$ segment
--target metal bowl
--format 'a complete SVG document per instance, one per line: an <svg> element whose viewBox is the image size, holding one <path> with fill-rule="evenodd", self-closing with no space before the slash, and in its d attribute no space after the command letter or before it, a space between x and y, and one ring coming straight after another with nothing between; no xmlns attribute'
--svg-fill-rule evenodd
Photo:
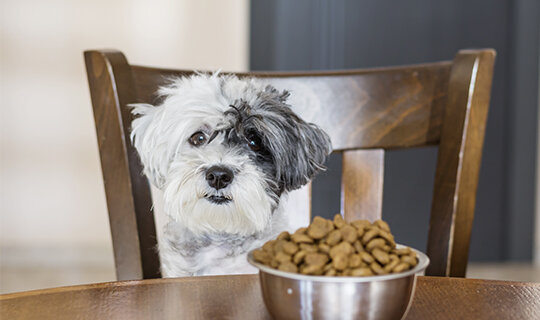
<svg viewBox="0 0 540 320"><path fill-rule="evenodd" d="M248 262L258 268L263 297L266 307L275 319L399 319L404 317L411 303L416 283L416 275L423 272L429 264L429 258L424 254L411 248L416 253L419 260L417 265L412 269L401 273L364 277L344 277L312 276L280 271L258 263L253 258L252 251L248 255Z"/></svg>

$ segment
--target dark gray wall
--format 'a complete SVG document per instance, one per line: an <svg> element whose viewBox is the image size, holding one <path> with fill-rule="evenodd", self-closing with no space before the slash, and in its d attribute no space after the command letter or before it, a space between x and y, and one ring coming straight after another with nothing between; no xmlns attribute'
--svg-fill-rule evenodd
<svg viewBox="0 0 540 320"><path fill-rule="evenodd" d="M498 53L479 184L476 213L471 243L471 259L476 260L530 260L532 255L537 104L540 0L466 0L444 1L420 0L411 1L281 0L272 1L252 0L251 12L250 65L253 70L300 70L358 68L418 63L452 59L459 49L493 47ZM390 223L396 236L401 242L425 249L437 148L389 151L385 161L385 187L383 215ZM329 216L339 211L340 155L333 155L329 161L329 171L317 178L313 186L315 214Z"/></svg>
<svg viewBox="0 0 540 320"><path fill-rule="evenodd" d="M509 77L506 82L509 97L505 115L510 127L507 144L506 157L507 169L505 173L507 190L505 208L507 213L503 238L508 240L504 245L505 258L512 260L519 260L528 259L531 255L524 255L523 250L532 250L532 241L526 244L524 239L535 239L531 231L534 224L529 214L534 210L535 186L535 170L536 158L534 153L536 149L537 133L538 83L540 31L540 0L517 0L512 3L510 14L511 20L508 57Z"/></svg>

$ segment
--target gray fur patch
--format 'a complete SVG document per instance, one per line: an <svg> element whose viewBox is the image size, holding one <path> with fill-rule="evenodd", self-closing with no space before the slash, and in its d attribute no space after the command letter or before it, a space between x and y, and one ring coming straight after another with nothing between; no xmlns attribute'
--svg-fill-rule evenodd
<svg viewBox="0 0 540 320"><path fill-rule="evenodd" d="M297 189L306 184L315 174L324 169L324 163L327 156L331 151L331 144L329 136L315 124L305 122L293 112L290 106L285 102L290 93L286 91L280 92L271 86L267 86L264 91L260 92L255 105L249 105L243 100L237 100L225 114L227 118L226 132L229 143L244 144L250 139L250 135L256 135L262 142L261 150L255 152L254 158L258 164L270 174L276 183L280 193Z"/></svg>

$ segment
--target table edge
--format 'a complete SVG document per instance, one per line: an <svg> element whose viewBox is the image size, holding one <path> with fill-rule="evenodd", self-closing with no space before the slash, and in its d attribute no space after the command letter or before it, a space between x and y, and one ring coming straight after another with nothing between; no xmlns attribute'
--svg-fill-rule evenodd
<svg viewBox="0 0 540 320"><path fill-rule="evenodd" d="M240 275L229 275L203 276L172 278L147 279L143 280L133 280L115 281L87 284L74 285L32 290L19 292L0 294L0 301L5 301L13 299L22 298L45 294L51 294L75 291L83 291L87 290L126 287L141 285L170 284L177 283L184 283L196 281L215 281L220 279L227 280L233 280L239 278L244 278L245 280L258 278L258 274L242 274ZM496 285L505 285L525 287L540 287L540 282L525 282L517 281L495 280L468 278L445 277L423 276L418 276L419 282L428 281L465 281L470 283Z"/></svg>

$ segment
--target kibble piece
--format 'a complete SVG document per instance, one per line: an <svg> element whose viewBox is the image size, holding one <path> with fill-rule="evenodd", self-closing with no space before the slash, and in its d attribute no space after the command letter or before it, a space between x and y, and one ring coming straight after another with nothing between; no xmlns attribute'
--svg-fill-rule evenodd
<svg viewBox="0 0 540 320"><path fill-rule="evenodd" d="M287 262L281 263L278 268L278 270L289 272L297 273L298 271L298 267L293 263L289 261Z"/></svg>
<svg viewBox="0 0 540 320"><path fill-rule="evenodd" d="M274 244L272 248L272 249L275 255L276 254L283 251L283 245L288 241L284 240L277 240Z"/></svg>
<svg viewBox="0 0 540 320"><path fill-rule="evenodd" d="M337 274L337 273L336 269L330 268L332 269L330 269L326 271L325 272L325 276L336 276Z"/></svg>
<svg viewBox="0 0 540 320"><path fill-rule="evenodd" d="M388 273L392 272L393 269L400 263L399 259L392 260L392 258L390 258L390 262L388 264L383 267L384 271L388 272Z"/></svg>
<svg viewBox="0 0 540 320"><path fill-rule="evenodd" d="M357 234L357 230L353 227L349 225L346 225L341 228L341 232L343 240L348 242L352 244L353 243L357 240L358 235Z"/></svg>
<svg viewBox="0 0 540 320"><path fill-rule="evenodd" d="M341 241L342 237L341 231L339 230L332 230L328 235L326 239L326 243L331 246L334 246Z"/></svg>
<svg viewBox="0 0 540 320"><path fill-rule="evenodd" d="M330 255L333 259L337 254L343 253L347 255L348 255L354 252L354 250L352 246L348 242L344 242L345 241L342 242L330 249Z"/></svg>
<svg viewBox="0 0 540 320"><path fill-rule="evenodd" d="M267 242L262 246L262 249L267 252L272 253L273 251L272 246L273 248L273 246L276 241L277 240L271 240Z"/></svg>
<svg viewBox="0 0 540 320"><path fill-rule="evenodd" d="M299 264L303 262L305 257L307 254L307 252L305 251L299 251L294 255L293 260L293 262L298 265Z"/></svg>
<svg viewBox="0 0 540 320"><path fill-rule="evenodd" d="M365 251L365 250L363 246L360 241L361 240L356 240L358 241L355 241L353 245L357 253L359 253Z"/></svg>
<svg viewBox="0 0 540 320"><path fill-rule="evenodd" d="M370 268L375 274L380 275L388 273L376 262L374 262L370 264Z"/></svg>
<svg viewBox="0 0 540 320"><path fill-rule="evenodd" d="M325 220L327 224L327 228L331 231L335 229L335 226L333 222L334 221L328 220L325 219Z"/></svg>
<svg viewBox="0 0 540 320"><path fill-rule="evenodd" d="M295 244L295 243L287 241L284 245L283 243L283 251L288 254L291 255L295 254L299 249L298 245Z"/></svg>
<svg viewBox="0 0 540 320"><path fill-rule="evenodd" d="M293 233L298 234L305 234L308 228L306 227L302 227L300 228L299 228Z"/></svg>
<svg viewBox="0 0 540 320"><path fill-rule="evenodd" d="M362 230L366 227L371 225L371 223L367 220L354 220L356 221L352 221L350 224L358 230L362 229Z"/></svg>
<svg viewBox="0 0 540 320"><path fill-rule="evenodd" d="M316 275L320 275L323 273L322 268L322 266L312 265L308 265L301 269L301 273L305 274Z"/></svg>
<svg viewBox="0 0 540 320"><path fill-rule="evenodd" d="M367 220L357 220L352 222L351 221L351 225L356 228L357 232L358 238L362 238L366 231L366 228L372 224Z"/></svg>
<svg viewBox="0 0 540 320"><path fill-rule="evenodd" d="M273 268L277 268L279 266L279 262L275 259L272 259L270 262L270 266Z"/></svg>
<svg viewBox="0 0 540 320"><path fill-rule="evenodd" d="M360 252L359 254L362 260L363 261L368 264L370 264L374 262L374 258L367 252L363 251L365 252Z"/></svg>
<svg viewBox="0 0 540 320"><path fill-rule="evenodd" d="M401 256L402 255L409 255L412 251L411 252L410 248L406 247L405 248L395 249L394 248L394 253L396 253L396 254Z"/></svg>
<svg viewBox="0 0 540 320"><path fill-rule="evenodd" d="M318 216L316 216L311 224L308 228L307 233L311 238L316 239L321 239L327 235L333 228L331 229L329 225L327 224L327 220Z"/></svg>
<svg viewBox="0 0 540 320"><path fill-rule="evenodd" d="M352 270L351 273L352 276L372 276L373 274L373 273L370 268L366 267L360 267L362 268L357 268Z"/></svg>
<svg viewBox="0 0 540 320"><path fill-rule="evenodd" d="M362 244L366 244L371 240L377 236L379 234L379 230L377 229L369 229L369 230L365 232L362 238Z"/></svg>
<svg viewBox="0 0 540 320"><path fill-rule="evenodd" d="M377 220L372 224L379 228L388 232L390 232L390 228L388 224L385 221L381 220Z"/></svg>
<svg viewBox="0 0 540 320"><path fill-rule="evenodd" d="M284 252L282 251L278 252L277 252L275 256L275 260L276 260L280 263L288 262L291 261L292 257Z"/></svg>
<svg viewBox="0 0 540 320"><path fill-rule="evenodd" d="M348 267L352 268L356 268L360 267L362 263L362 259L361 259L360 255L356 254L352 254L349 258L349 262Z"/></svg>
<svg viewBox="0 0 540 320"><path fill-rule="evenodd" d="M347 223L339 213L334 216L334 225L339 229L343 228L343 226L347 225Z"/></svg>
<svg viewBox="0 0 540 320"><path fill-rule="evenodd" d="M385 265L388 263L389 263L390 259L388 253L381 250L382 249L376 248L371 252L372 254L372 255L380 264Z"/></svg>
<svg viewBox="0 0 540 320"><path fill-rule="evenodd" d="M299 245L300 249L305 251L309 253L310 252L317 252L318 250L318 246L315 244L310 244L300 243Z"/></svg>
<svg viewBox="0 0 540 320"><path fill-rule="evenodd" d="M393 254L390 254L389 256L390 262L383 267L385 271L389 273L390 272L400 263L400 260L398 256Z"/></svg>
<svg viewBox="0 0 540 320"><path fill-rule="evenodd" d="M289 232L285 231L281 233L280 233L277 238L279 240L290 240L290 236Z"/></svg>
<svg viewBox="0 0 540 320"><path fill-rule="evenodd" d="M327 263L329 259L327 255L322 253L307 253L304 259L304 262L308 265L313 265L322 267L323 266Z"/></svg>
<svg viewBox="0 0 540 320"><path fill-rule="evenodd" d="M409 255L406 255L401 257L401 262L403 262L407 263L411 266L413 267L417 265L417 261L416 257L413 257Z"/></svg>
<svg viewBox="0 0 540 320"><path fill-rule="evenodd" d="M314 241L313 239L308 236L304 234L299 233L301 234L294 233L291 237L292 241L296 243L313 243Z"/></svg>
<svg viewBox="0 0 540 320"><path fill-rule="evenodd" d="M376 248L381 248L382 250L385 244L385 240L381 238L376 238L374 239L373 239L366 244L365 249L370 252Z"/></svg>
<svg viewBox="0 0 540 320"><path fill-rule="evenodd" d="M269 264L272 258L270 254L269 255L266 251L259 249L253 251L253 258L257 261L264 264Z"/></svg>
<svg viewBox="0 0 540 320"><path fill-rule="evenodd" d="M351 276L352 270L348 268L342 271L342 276Z"/></svg>
<svg viewBox="0 0 540 320"><path fill-rule="evenodd" d="M326 264L323 268L324 273L325 272L328 271L328 270L333 268L332 263L331 261L330 263Z"/></svg>
<svg viewBox="0 0 540 320"><path fill-rule="evenodd" d="M405 271L410 269L410 265L409 264L404 262L400 262L397 266L392 269L393 274L394 273L397 273Z"/></svg>
<svg viewBox="0 0 540 320"><path fill-rule="evenodd" d="M346 225L346 223L341 215L342 214L336 214L334 217L333 221L335 226L338 228L341 228Z"/></svg>
<svg viewBox="0 0 540 320"><path fill-rule="evenodd" d="M332 264L335 269L341 271L345 270L347 268L349 261L347 254L343 253L340 253L333 257Z"/></svg>
<svg viewBox="0 0 540 320"><path fill-rule="evenodd" d="M328 254L331 248L328 244L322 243L320 243L319 246L319 251L324 253Z"/></svg>
<svg viewBox="0 0 540 320"><path fill-rule="evenodd" d="M379 237L380 237L386 240L386 241L391 247L395 247L396 243L395 244L394 237L388 232L384 231L380 231L379 233Z"/></svg>

